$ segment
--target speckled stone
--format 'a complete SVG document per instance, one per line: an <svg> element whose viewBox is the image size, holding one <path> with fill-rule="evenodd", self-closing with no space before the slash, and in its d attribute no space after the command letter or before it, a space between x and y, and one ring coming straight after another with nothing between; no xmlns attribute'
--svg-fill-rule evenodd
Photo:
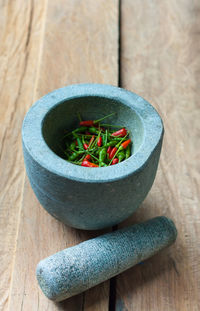
<svg viewBox="0 0 200 311"><path fill-rule="evenodd" d="M154 108L145 100L139 96L124 89L108 85L92 84L79 84L65 87L54 91L46 95L37 101L28 112L24 120L22 130L23 149L26 171L33 189L42 206L52 215L67 225L82 229L99 229L115 225L128 217L137 209L144 199L152 186L157 169L162 144L163 132L163 125L160 117ZM78 125L77 111L81 113L82 119L96 119L116 111L116 114L105 122L125 126L130 130L133 143L132 149L133 155L128 159L119 164L108 167L96 168L90 168L78 166L64 160L59 144L60 139L64 129L71 129Z"/></svg>
<svg viewBox="0 0 200 311"><path fill-rule="evenodd" d="M41 288L45 295L50 299L57 301L61 301L72 296L80 293L116 275L144 260L148 258L164 248L170 245L176 240L177 232L174 223L169 219L165 217L157 217L143 223L135 225L115 231L84 242L59 252L39 262L36 272L38 281Z"/></svg>

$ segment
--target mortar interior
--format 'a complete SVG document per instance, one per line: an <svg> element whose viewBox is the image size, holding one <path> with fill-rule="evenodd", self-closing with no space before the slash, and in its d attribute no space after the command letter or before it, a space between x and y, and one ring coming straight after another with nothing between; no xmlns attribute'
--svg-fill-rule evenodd
<svg viewBox="0 0 200 311"><path fill-rule="evenodd" d="M77 113L80 113L82 120L95 120L115 112L117 113L102 122L114 125L119 125L122 127L126 127L130 132L130 137L133 141L132 148L132 155L137 152L143 142L144 134L144 129L142 121L138 114L133 109L117 100L104 97L90 96L85 97L80 97L67 100L59 103L48 112L43 120L42 129L43 138L51 150L61 158L65 158L61 148L65 147L62 144L62 139L64 132L72 130L79 126L79 122Z"/></svg>

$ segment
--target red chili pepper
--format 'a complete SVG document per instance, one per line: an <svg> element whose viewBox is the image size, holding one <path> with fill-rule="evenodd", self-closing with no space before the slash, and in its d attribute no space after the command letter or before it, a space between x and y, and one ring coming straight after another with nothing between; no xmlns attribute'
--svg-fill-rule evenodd
<svg viewBox="0 0 200 311"><path fill-rule="evenodd" d="M89 145L90 147L93 142L95 138L95 135L93 135L90 140L89 143Z"/></svg>
<svg viewBox="0 0 200 311"><path fill-rule="evenodd" d="M125 149L126 149L129 144L131 143L131 139L129 139L127 140L121 144L120 149L120 150Z"/></svg>
<svg viewBox="0 0 200 311"><path fill-rule="evenodd" d="M121 129L113 133L111 136L114 136L123 137L127 135L127 130L124 128Z"/></svg>
<svg viewBox="0 0 200 311"><path fill-rule="evenodd" d="M87 154L84 159L84 162L86 160L90 160L91 158L92 157L88 154Z"/></svg>
<svg viewBox="0 0 200 311"><path fill-rule="evenodd" d="M94 125L94 121L92 120L88 120L86 121L82 121L80 122L80 126L93 126Z"/></svg>
<svg viewBox="0 0 200 311"><path fill-rule="evenodd" d="M80 124L82 126L95 126L95 124L97 124L103 120L115 114L116 113L112 113L108 115L103 117L104 118L97 119L99 120L95 120L93 121L94 120L81 121Z"/></svg>
<svg viewBox="0 0 200 311"><path fill-rule="evenodd" d="M102 144L102 137L100 136L97 142L97 144L100 148Z"/></svg>
<svg viewBox="0 0 200 311"><path fill-rule="evenodd" d="M88 148L88 144L84 143L83 146L86 151Z"/></svg>
<svg viewBox="0 0 200 311"><path fill-rule="evenodd" d="M87 160L83 160L82 164L80 165L87 167L99 167L99 166Z"/></svg>
<svg viewBox="0 0 200 311"><path fill-rule="evenodd" d="M78 144L77 139L75 143L76 143L76 147Z"/></svg>
<svg viewBox="0 0 200 311"><path fill-rule="evenodd" d="M118 158L114 158L111 164L112 165L117 164L119 162Z"/></svg>
<svg viewBox="0 0 200 311"><path fill-rule="evenodd" d="M107 149L107 152L109 155L112 149L112 147L110 145Z"/></svg>
<svg viewBox="0 0 200 311"><path fill-rule="evenodd" d="M109 154L109 159L112 159L114 156L118 149L115 147L114 146Z"/></svg>

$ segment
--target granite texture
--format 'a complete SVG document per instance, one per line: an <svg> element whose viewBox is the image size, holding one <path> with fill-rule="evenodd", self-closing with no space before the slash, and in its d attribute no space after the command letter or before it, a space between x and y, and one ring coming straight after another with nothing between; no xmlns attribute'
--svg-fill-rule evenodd
<svg viewBox="0 0 200 311"><path fill-rule="evenodd" d="M162 144L163 132L163 125L160 117L156 111L147 101L135 94L124 89L108 85L92 84L80 84L65 87L49 93L37 101L28 112L23 122L22 133L23 148L26 171L35 194L43 207L53 216L70 226L82 229L99 229L115 225L128 217L137 209L144 199L152 186L156 173ZM99 168L88 168L75 165L63 159L62 151L59 147L59 141L64 129L71 129L78 125L77 118L78 111L84 119L96 119L113 112L117 113L105 122L125 126L130 130L133 143L132 149L133 155L128 159L117 165Z"/></svg>
<svg viewBox="0 0 200 311"><path fill-rule="evenodd" d="M155 254L162 249L170 245L176 240L177 232L174 223L170 219L163 217L157 217L143 223L124 228L98 237L84 242L59 252L39 262L36 272L37 278L40 286L45 295L50 299L57 301L61 301L72 296L80 293L116 275Z"/></svg>

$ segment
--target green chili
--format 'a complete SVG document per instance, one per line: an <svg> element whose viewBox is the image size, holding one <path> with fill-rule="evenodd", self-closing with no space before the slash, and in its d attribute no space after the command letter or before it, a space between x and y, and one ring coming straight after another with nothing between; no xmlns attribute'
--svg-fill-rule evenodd
<svg viewBox="0 0 200 311"><path fill-rule="evenodd" d="M103 147L107 142L106 141L106 134L102 134L102 143Z"/></svg>
<svg viewBox="0 0 200 311"><path fill-rule="evenodd" d="M69 156L68 159L69 161L73 161L73 160L77 159L77 158L80 154L81 153L73 152L75 153L71 153L73 154Z"/></svg>
<svg viewBox="0 0 200 311"><path fill-rule="evenodd" d="M126 149L126 153L125 158L128 159L130 157L131 153L131 147L129 144L128 147Z"/></svg>
<svg viewBox="0 0 200 311"><path fill-rule="evenodd" d="M76 141L72 141L71 145L70 143L69 149L74 150L76 147Z"/></svg>
<svg viewBox="0 0 200 311"><path fill-rule="evenodd" d="M108 149L104 148L100 151L99 156L100 163L105 161L106 156L107 154L107 150Z"/></svg>
<svg viewBox="0 0 200 311"><path fill-rule="evenodd" d="M80 138L78 136L77 139L78 147L82 150L84 150L83 144Z"/></svg>
<svg viewBox="0 0 200 311"><path fill-rule="evenodd" d="M125 156L125 152L124 151L120 151L117 156L117 157L119 160L120 163L123 159L124 161Z"/></svg>
<svg viewBox="0 0 200 311"><path fill-rule="evenodd" d="M93 134L98 134L99 132L100 131L96 128L94 127L90 127L89 126L88 131Z"/></svg>
<svg viewBox="0 0 200 311"><path fill-rule="evenodd" d="M87 130L87 127L81 126L83 127L80 127L72 131L72 133L81 133Z"/></svg>
<svg viewBox="0 0 200 311"><path fill-rule="evenodd" d="M113 140L109 142L103 147L115 146L117 143L117 141L115 140Z"/></svg>

